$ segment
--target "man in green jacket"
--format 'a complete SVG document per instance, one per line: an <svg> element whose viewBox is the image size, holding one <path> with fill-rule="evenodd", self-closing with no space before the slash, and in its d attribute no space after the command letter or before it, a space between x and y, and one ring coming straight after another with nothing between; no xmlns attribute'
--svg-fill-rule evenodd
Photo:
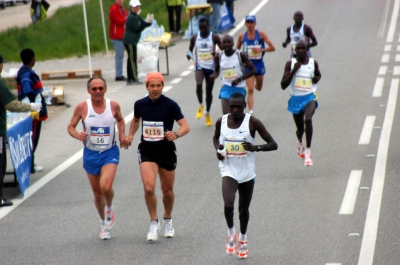
<svg viewBox="0 0 400 265"><path fill-rule="evenodd" d="M10 91L4 81L0 78L0 207L11 206L14 204L3 197L3 186L7 163L6 160L6 148L7 126L7 119L6 110L13 112L23 112L34 111L39 112L42 107L42 103L34 103L26 104L19 101L16 98ZM3 64L5 61L0 54L0 75L3 69Z"/></svg>
<svg viewBox="0 0 400 265"><path fill-rule="evenodd" d="M141 5L139 0L130 0L130 12L126 21L126 26L125 33L123 38L123 42L127 51L128 55L127 70L128 71L127 76L128 76L127 83L128 85L141 84L138 79L137 58L137 45L139 41L141 36L141 32L147 27L151 26L153 21L153 17L148 16L146 20L145 20L139 16L141 9Z"/></svg>

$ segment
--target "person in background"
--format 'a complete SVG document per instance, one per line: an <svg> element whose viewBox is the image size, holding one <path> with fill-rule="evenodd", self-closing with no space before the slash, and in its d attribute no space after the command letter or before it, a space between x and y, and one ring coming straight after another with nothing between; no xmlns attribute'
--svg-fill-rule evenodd
<svg viewBox="0 0 400 265"><path fill-rule="evenodd" d="M24 48L20 53L20 57L22 61L23 65L19 70L17 74L16 80L17 82L18 100L22 101L26 96L31 103L36 102L42 104L42 108L39 113L39 117L33 119L32 139L33 144L32 165L32 173L43 171L43 166L39 166L35 164L35 156L34 154L37 148L40 136L41 129L42 125L42 121L47 120L48 118L47 106L44 95L42 94L43 90L43 86L41 81L38 75L32 69L36 62L35 58L35 54L33 50L29 48Z"/></svg>
<svg viewBox="0 0 400 265"><path fill-rule="evenodd" d="M234 0L224 0L224 1L226 5L230 10L232 13L233 16L234 12Z"/></svg>
<svg viewBox="0 0 400 265"><path fill-rule="evenodd" d="M125 33L125 23L128 15L127 11L123 5L124 0L115 0L115 3L110 7L109 16L110 21L109 30L109 34L114 48L115 54L115 70L116 74L115 81L125 81L127 80L125 76L123 76L123 70L124 46L122 40Z"/></svg>
<svg viewBox="0 0 400 265"><path fill-rule="evenodd" d="M141 4L139 0L130 0L130 12L126 21L126 26L125 33L123 38L123 42L128 53L127 72L128 77L127 82L128 85L134 85L143 84L138 80L137 57L137 45L139 41L141 36L141 32L147 27L151 26L154 18L148 15L146 21L138 15L141 13Z"/></svg>
<svg viewBox="0 0 400 265"><path fill-rule="evenodd" d="M34 103L26 104L19 101L16 98L10 91L4 81L0 78L0 207L12 206L14 204L12 202L7 200L3 195L4 175L5 177L7 162L6 146L7 128L7 119L6 110L13 112L23 112L34 111L39 112L42 107L42 103ZM6 61L4 60L2 55L0 55L0 75L3 69L3 65Z"/></svg>
<svg viewBox="0 0 400 265"><path fill-rule="evenodd" d="M182 0L166 0L166 4L168 13L169 25L170 33L173 34L182 34L183 32L181 29L181 20L182 4ZM174 14L175 12L175 16L174 18Z"/></svg>
<svg viewBox="0 0 400 265"><path fill-rule="evenodd" d="M220 11L222 3L223 5L223 0L207 0L207 4L208 3L211 5L212 9L212 13L210 18L211 30L213 33L218 34L219 32L219 28L221 20L221 16Z"/></svg>

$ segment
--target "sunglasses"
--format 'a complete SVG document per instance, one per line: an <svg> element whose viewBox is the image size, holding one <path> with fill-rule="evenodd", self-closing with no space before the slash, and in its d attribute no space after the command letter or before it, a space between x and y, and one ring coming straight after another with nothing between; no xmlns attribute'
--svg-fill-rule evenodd
<svg viewBox="0 0 400 265"><path fill-rule="evenodd" d="M92 87L91 90L95 92L98 90L100 92L104 91L105 88L103 87Z"/></svg>
<svg viewBox="0 0 400 265"><path fill-rule="evenodd" d="M254 24L253 23L255 22L253 21L246 21L246 23Z"/></svg>

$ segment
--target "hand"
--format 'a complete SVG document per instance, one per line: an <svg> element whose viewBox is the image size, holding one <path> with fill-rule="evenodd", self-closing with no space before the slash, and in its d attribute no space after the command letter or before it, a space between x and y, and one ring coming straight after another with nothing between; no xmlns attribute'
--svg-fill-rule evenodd
<svg viewBox="0 0 400 265"><path fill-rule="evenodd" d="M210 75L209 78L210 81L214 81L216 77L214 73Z"/></svg>
<svg viewBox="0 0 400 265"><path fill-rule="evenodd" d="M75 138L81 141L86 141L88 135L86 131L81 131L83 132L80 132L78 136Z"/></svg>
<svg viewBox="0 0 400 265"><path fill-rule="evenodd" d="M31 111L33 111L40 112L40 111L42 108L42 104L40 103L30 103L31 107Z"/></svg>
<svg viewBox="0 0 400 265"><path fill-rule="evenodd" d="M223 161L225 160L225 156L224 156L217 152L217 154L216 152L218 160Z"/></svg>
<svg viewBox="0 0 400 265"><path fill-rule="evenodd" d="M236 86L237 85L241 82L241 78L238 78L232 81L232 86Z"/></svg>
<svg viewBox="0 0 400 265"><path fill-rule="evenodd" d="M49 90L45 90L40 94L43 94L41 95L45 97L48 96L52 96L52 91L50 88Z"/></svg>
<svg viewBox="0 0 400 265"><path fill-rule="evenodd" d="M154 15L152 14L148 14L146 18L146 22L151 24L152 22L153 24L154 19Z"/></svg>
<svg viewBox="0 0 400 265"><path fill-rule="evenodd" d="M243 148L247 151L253 151L251 152L256 151L257 151L257 147L253 145L249 142L243 142L242 144Z"/></svg>
<svg viewBox="0 0 400 265"><path fill-rule="evenodd" d="M164 136L168 141L172 141L177 139L177 137L173 131L166 131L165 133L164 131Z"/></svg>
<svg viewBox="0 0 400 265"><path fill-rule="evenodd" d="M282 44L283 48L286 48L287 46L287 45L284 41Z"/></svg>
<svg viewBox="0 0 400 265"><path fill-rule="evenodd" d="M186 54L186 56L189 61L192 60L193 56L192 52L189 50L188 50Z"/></svg>
<svg viewBox="0 0 400 265"><path fill-rule="evenodd" d="M319 82L320 78L319 76L313 76L312 79L312 83L317 84Z"/></svg>

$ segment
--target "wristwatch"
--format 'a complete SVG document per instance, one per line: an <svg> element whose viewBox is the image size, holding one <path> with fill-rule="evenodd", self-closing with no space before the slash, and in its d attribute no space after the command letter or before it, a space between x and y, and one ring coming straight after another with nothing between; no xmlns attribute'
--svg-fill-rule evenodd
<svg viewBox="0 0 400 265"><path fill-rule="evenodd" d="M261 151L261 147L259 146L257 146L257 151Z"/></svg>
<svg viewBox="0 0 400 265"><path fill-rule="evenodd" d="M178 132L174 132L175 135L178 139L179 137L179 136Z"/></svg>

